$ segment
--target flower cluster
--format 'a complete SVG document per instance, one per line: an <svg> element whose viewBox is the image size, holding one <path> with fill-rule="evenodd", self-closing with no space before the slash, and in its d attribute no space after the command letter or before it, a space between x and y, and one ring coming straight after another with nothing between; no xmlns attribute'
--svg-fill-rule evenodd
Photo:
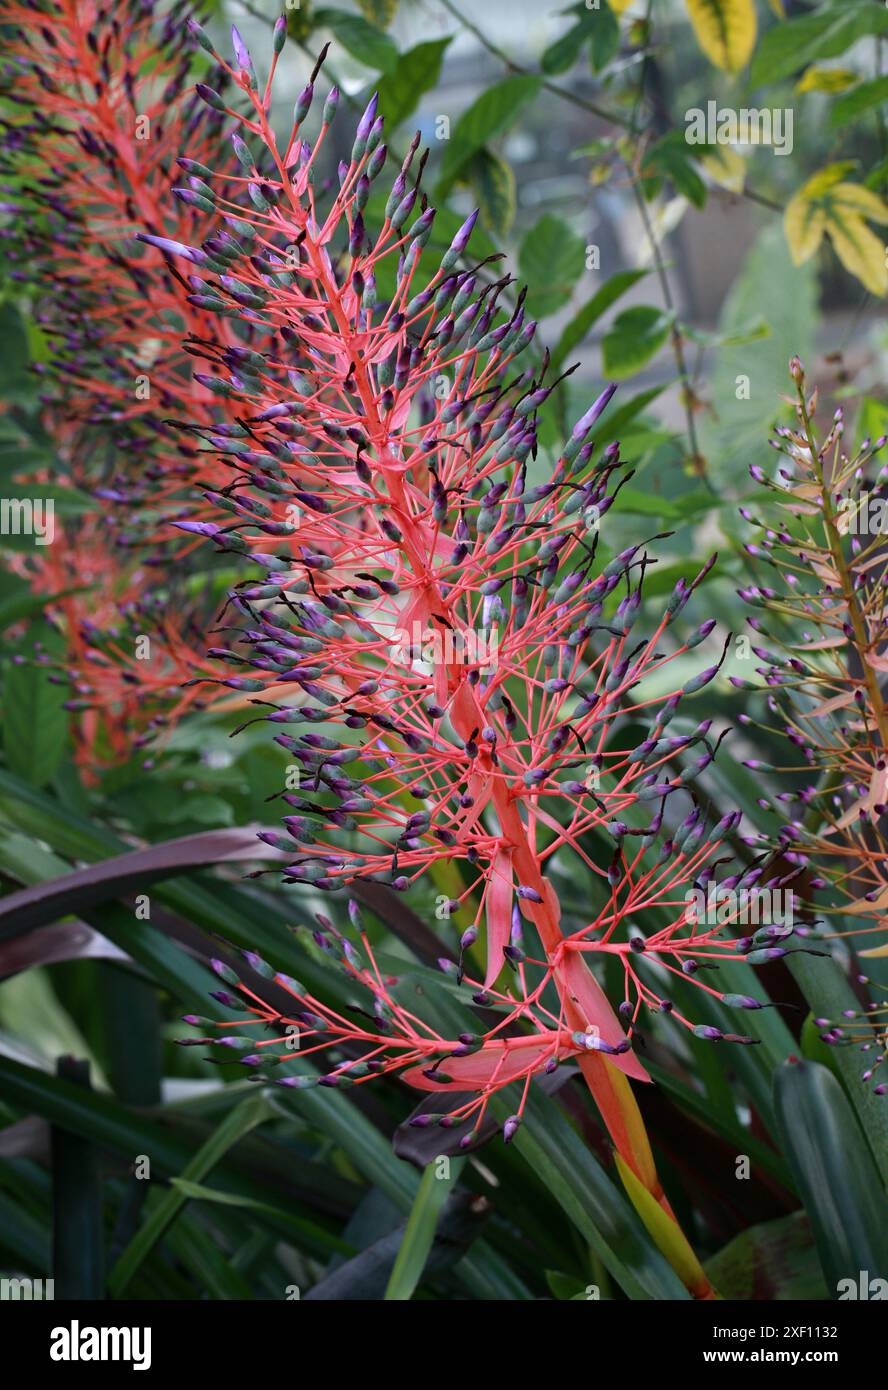
<svg viewBox="0 0 888 1390"><path fill-rule="evenodd" d="M799 773L798 789L779 794L774 845L799 870L809 916L828 923L821 936L866 937L883 930L888 891L888 704L883 686L888 663L888 560L884 548L887 470L876 459L886 439L864 439L855 453L846 452L843 413L839 407L824 431L816 426L817 391L808 392L802 364L795 358L789 366L796 387L794 427L780 426L772 443L782 458L773 480L756 464L751 475L779 501L780 518L757 519L745 508L744 517L759 527L761 537L745 547L754 562L771 566L776 585L748 585L739 594L758 612L748 620L758 640L751 650L759 660L769 715L760 726L785 740L795 756L780 769L752 758L747 765L757 771ZM846 1039L847 1019L832 1024L823 1019L824 1040L831 1043ZM859 1016L868 1045L873 1042L872 1009ZM752 691L763 688L755 682L732 676L735 686ZM861 955L885 955L888 947L876 944ZM868 1066L863 1079L870 1080L876 1068Z"/></svg>
<svg viewBox="0 0 888 1390"><path fill-rule="evenodd" d="M684 1018L667 995L670 973L689 979L730 1007L755 1009L755 998L717 992L700 974L724 960L778 958L790 929L768 926L737 940L692 918L684 891L712 880L711 853L739 821L735 812L712 827L692 798L692 783L718 751L707 720L673 736L668 728L681 704L716 677L720 659L663 695L646 694L646 681L712 633L713 621L669 648L671 625L708 569L678 585L651 633L636 632L651 556L640 542L599 563L600 524L629 475L599 423L614 390L608 387L581 418L542 483L537 412L558 383L548 380L548 362L519 367L536 331L507 275L496 278L468 253L475 213L437 249L435 213L422 191L417 137L390 187L376 191L388 158L375 97L364 111L328 207L318 201L319 170L339 95L327 95L314 141L303 136L315 102L314 77L299 97L289 135L279 141L269 121L269 97L235 29L235 65L213 55L252 109L244 116L208 88L201 95L239 123L232 141L243 175L204 173L202 193L228 227L224 250L142 236L193 269L195 300L226 323L239 317L257 347L238 352L224 337L205 340L205 386L237 404L238 424L217 429L211 442L232 469L225 495L239 519L224 527L197 519L179 525L253 561L260 571L232 591L232 607L243 619L230 646L210 652L264 685L256 716L276 727L298 777L282 832L262 836L287 854L285 880L332 893L366 877L403 891L439 861L461 865L464 886L449 906L470 916L460 938L463 952L485 931L487 964L478 979L464 962L455 968L480 1005L503 1009L502 1021L476 1038L444 1041L394 1003L362 935L364 959L328 921L320 933L354 983L372 994L372 1028L305 996L291 1021L253 1001L256 1019L295 1028L311 1050L352 1049L323 1079L334 1085L396 1068L417 1087L476 1091L465 1112L474 1116L496 1089L576 1055L605 1113L609 1109L601 1065L643 1080L648 1075L631 1046L642 1012L669 1013L704 1039L753 1040ZM564 853L577 856L600 885L600 898L582 929L565 935L547 866ZM402 633L497 634L496 658L469 641L443 643L443 659L403 646ZM255 522L257 510L284 500L312 524L280 553L278 521ZM620 960L626 993L617 1018L588 966L592 957ZM655 905L668 923L646 939L636 921ZM759 864L729 882L747 887L765 872ZM647 719L647 737L627 741L626 729ZM525 923L533 925L541 947L522 945ZM269 539L264 553L252 548L256 531ZM516 981L499 984L507 965Z"/></svg>

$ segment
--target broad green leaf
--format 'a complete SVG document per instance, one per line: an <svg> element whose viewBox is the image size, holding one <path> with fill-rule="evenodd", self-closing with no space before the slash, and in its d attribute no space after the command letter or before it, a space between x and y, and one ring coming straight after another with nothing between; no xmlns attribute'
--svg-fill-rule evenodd
<svg viewBox="0 0 888 1390"><path fill-rule="evenodd" d="M574 24L563 35L548 46L541 57L540 64L544 72L550 75L556 75L567 71L578 61L584 45L590 36L590 25L582 18Z"/></svg>
<svg viewBox="0 0 888 1390"><path fill-rule="evenodd" d="M672 132L651 146L647 152L642 168L642 178L649 178L661 175L670 179L678 193L685 197L698 208L704 207L706 200L706 187L696 167L696 161L682 132Z"/></svg>
<svg viewBox="0 0 888 1390"><path fill-rule="evenodd" d="M510 127L523 109L539 93L540 79L533 76L512 76L504 79L485 90L463 114L455 124L444 152L439 175L439 184L444 191L456 176L461 167L483 146Z"/></svg>
<svg viewBox="0 0 888 1390"><path fill-rule="evenodd" d="M488 149L483 148L475 153L464 167L461 174L471 185L480 213L481 222L497 238L505 236L511 228L516 209L515 176L510 164Z"/></svg>
<svg viewBox="0 0 888 1390"><path fill-rule="evenodd" d="M63 759L68 737L68 714L63 707L66 694L65 687L50 683L47 669L29 662L20 665L12 663L7 664L3 682L3 739L8 764L11 771L36 787L42 787L52 778Z"/></svg>
<svg viewBox="0 0 888 1390"><path fill-rule="evenodd" d="M438 81L444 54L453 36L448 36L442 39L421 43L399 56L396 65L382 80L378 86L380 111L384 113L387 132L391 132L416 109L417 104L425 92L435 87Z"/></svg>
<svg viewBox="0 0 888 1390"><path fill-rule="evenodd" d="M608 279L566 326L552 355L553 367L558 367L575 346L581 343L592 326L613 303L648 273L647 269L617 272Z"/></svg>
<svg viewBox="0 0 888 1390"><path fill-rule="evenodd" d="M654 306L637 306L621 312L605 335L602 343L604 370L608 377L621 379L635 374L657 353L667 339L672 326L672 317Z"/></svg>
<svg viewBox="0 0 888 1390"><path fill-rule="evenodd" d="M546 213L525 235L519 251L519 266L521 275L528 285L528 310L532 317L544 317L556 311L568 302L584 269L585 242L563 219Z"/></svg>
<svg viewBox="0 0 888 1390"><path fill-rule="evenodd" d="M754 46L757 28L756 13L753 0L686 0L689 17L700 47L714 65L725 71L736 72L746 65Z"/></svg>
<svg viewBox="0 0 888 1390"><path fill-rule="evenodd" d="M387 74L395 72L398 61L398 48L389 35L361 15L329 7L324 7L313 12L312 16L315 26L329 28L345 49L364 65Z"/></svg>
<svg viewBox="0 0 888 1390"><path fill-rule="evenodd" d="M620 46L620 32L619 25L611 8L603 6L590 12L593 17L590 27L590 59L592 70L597 73L602 71L616 55Z"/></svg>
<svg viewBox="0 0 888 1390"><path fill-rule="evenodd" d="M859 38L888 32L888 10L874 0L844 0L840 5L827 5L815 13L802 15L775 26L766 32L757 48L751 64L750 81L752 87L770 84L792 75L813 62L838 56L847 51Z"/></svg>

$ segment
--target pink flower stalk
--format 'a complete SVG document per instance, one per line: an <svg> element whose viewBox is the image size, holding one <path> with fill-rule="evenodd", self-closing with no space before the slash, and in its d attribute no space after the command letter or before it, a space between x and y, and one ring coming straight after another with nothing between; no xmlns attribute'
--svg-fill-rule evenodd
<svg viewBox="0 0 888 1390"><path fill-rule="evenodd" d="M484 928L488 960L482 977L458 967L477 1001L503 1009L502 1022L472 1039L443 1039L395 1002L363 936L364 959L329 925L320 933L355 983L370 992L375 1026L334 1011L286 981L305 1006L293 1013L307 1056L328 1047L348 1053L323 1079L338 1086L391 1069L419 1088L476 1092L458 1112L476 1122L494 1091L576 1056L625 1160L668 1211L624 1078L649 1079L631 1046L641 1011L670 1012L704 1039L753 1041L676 1015L660 981L671 972L689 978L730 1007L760 1008L755 998L718 993L695 974L723 960L784 954L767 934L734 941L693 921L681 889L712 874L706 862L738 815L709 828L699 807L678 811L693 779L717 754L708 720L673 738L666 730L680 703L714 679L720 660L662 697L646 693L646 680L710 634L712 621L670 652L659 646L706 571L679 585L649 637L634 633L650 558L642 542L597 566L598 525L619 492L619 447L602 450L599 420L613 392L609 387L575 425L547 482L533 486L528 475L538 455L537 412L554 387L546 368L516 368L535 333L520 296L506 307L510 277L488 280L484 264L466 263L474 213L428 267L435 213L419 189L415 139L384 204L372 191L386 163L382 118L370 100L329 208L320 209L314 184L337 101L328 96L313 144L302 135L314 98L313 79L299 98L290 135L279 143L269 123L270 81L261 92L243 60L228 75L253 107L236 139L246 175L220 181L216 202L242 247L224 274L201 273L200 298L226 317L238 312L265 350L244 372L233 367L224 345L205 344L215 390L237 399L250 428L248 455L231 459L245 521L214 540L245 553L257 498L286 496L312 518L321 545L302 543L298 555L252 552L264 572L232 595L246 621L229 659L264 678L271 693L284 682L302 687L300 703L257 702L259 717L286 730L277 735L302 774L282 835L262 836L288 853L287 880L332 892L368 876L402 891L440 860L465 867L465 887L451 905L471 915L462 944ZM564 934L548 862L569 851L601 884L601 899L580 931ZM621 961L626 995L619 1020L588 966L593 954ZM670 923L645 940L633 918L655 904L666 910ZM624 727L646 717L650 735L627 745ZM287 1022L254 999L250 1021ZM471 640L496 630L496 659ZM675 769L677 753L700 749L685 771ZM522 946L523 923L533 925L540 945ZM336 553L336 586L320 587ZM666 825L658 861L649 853ZM612 843L602 863L600 835ZM499 984L506 963L515 979Z"/></svg>

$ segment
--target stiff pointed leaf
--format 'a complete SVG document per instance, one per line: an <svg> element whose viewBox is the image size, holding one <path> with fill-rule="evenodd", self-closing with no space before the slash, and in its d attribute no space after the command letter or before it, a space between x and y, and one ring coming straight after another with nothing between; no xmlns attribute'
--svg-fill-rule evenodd
<svg viewBox="0 0 888 1390"><path fill-rule="evenodd" d="M181 1176L187 1182L200 1183L239 1140L270 1117L272 1112L264 1095L260 1092L248 1096L232 1109L215 1131L189 1162ZM189 1199L187 1187L168 1190L156 1203L133 1239L120 1256L109 1275L108 1286L113 1296L117 1298L128 1285L150 1252L182 1210Z"/></svg>
<svg viewBox="0 0 888 1390"><path fill-rule="evenodd" d="M757 29L756 13L753 0L687 0L688 14L700 47L715 66L725 71L736 72L745 66L753 50Z"/></svg>
<svg viewBox="0 0 888 1390"><path fill-rule="evenodd" d="M437 1162L430 1163L425 1169L405 1228L392 1272L384 1296L386 1301L405 1301L410 1299L420 1282L435 1240L436 1233L443 1209L464 1164L457 1158L449 1164L446 1178L440 1175Z"/></svg>
<svg viewBox="0 0 888 1390"><path fill-rule="evenodd" d="M787 1061L776 1070L774 1081L774 1104L783 1147L793 1172L813 1231L817 1252L831 1298L839 1295L843 1281L850 1278L856 1287L863 1276L888 1280L888 1229L885 1224L886 1190L849 1103L837 1079L824 1067L809 1061Z"/></svg>

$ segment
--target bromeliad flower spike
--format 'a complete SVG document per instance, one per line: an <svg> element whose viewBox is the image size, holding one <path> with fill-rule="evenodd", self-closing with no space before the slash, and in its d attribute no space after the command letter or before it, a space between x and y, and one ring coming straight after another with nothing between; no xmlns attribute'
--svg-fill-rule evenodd
<svg viewBox="0 0 888 1390"><path fill-rule="evenodd" d="M713 621L677 645L670 626L708 569L677 586L653 632L636 634L650 558L642 541L599 563L599 528L627 477L616 444L602 449L600 421L614 389L609 386L576 423L546 482L530 483L538 458L537 413L555 386L546 367L519 366L536 330L509 284L468 252L474 213L431 261L435 215L421 191L417 136L388 194L375 194L388 158L375 97L367 106L325 212L318 197L323 152L338 103L336 90L327 95L313 144L302 137L315 101L314 76L298 99L291 131L279 142L269 120L271 77L262 89L236 30L234 68L219 60L250 107L232 138L244 175L210 191L229 230L224 256L163 244L190 265L196 299L209 311L242 318L262 352L204 342L209 388L238 401L243 432L208 441L231 460L230 504L247 517L263 499L289 499L312 522L312 541L284 554L249 554L261 571L231 594L243 621L228 658L266 688L255 715L273 726L300 776L281 833L263 836L287 853L286 881L333 893L369 877L404 892L426 871L459 866L463 878L450 906L466 918L455 976L479 1005L499 1011L500 1021L476 1034L445 1040L396 1001L358 923L359 950L325 918L317 938L363 992L358 1021L285 981L295 998L292 1020L269 1010L244 987L252 1022L296 1027L302 1074L282 1076L284 1086L314 1085L319 1073L305 1072L325 1047L335 1055L322 1083L342 1086L395 1070L421 1090L476 1093L450 1120L470 1119L474 1133L494 1092L517 1082L521 1095L505 1136L514 1134L533 1075L576 1058L619 1151L628 1188L663 1246L695 1294L713 1293L664 1196L628 1079L650 1079L633 1047L643 1017L665 1012L704 1039L752 1042L680 1016L668 996L668 979L682 976L730 1007L759 1008L755 998L719 993L697 973L765 947L770 929L736 941L694 919L685 890L710 882L709 856L740 818L732 814L712 828L691 798L690 785L717 753L708 719L673 737L668 727L683 701L715 678L720 660L662 696L646 693L646 681L711 634ZM599 900L582 929L566 935L548 867L572 855L600 884ZM618 1018L588 965L593 956L618 960L626 987ZM251 522L237 518L228 528L184 522L225 549L248 553ZM656 905L669 923L646 937L637 922ZM272 698L284 682L302 688L295 706ZM648 737L627 746L625 728L647 718ZM248 1065L271 1061L274 1038L249 1053ZM473 967L479 934L487 949L483 973ZM283 20L276 26L273 71L286 36Z"/></svg>
<svg viewBox="0 0 888 1390"><path fill-rule="evenodd" d="M864 439L856 452L846 451L843 413L839 408L824 430L817 424L817 391L807 387L802 363L795 357L789 365L795 388L793 427L778 427L773 444L781 459L774 479L754 464L751 475L778 502L781 516L744 514L760 533L746 548L755 562L769 565L772 583L745 587L740 596L757 612L747 620L759 640L752 650L762 664L755 669L763 684L731 677L740 688L765 691L768 708L759 725L784 738L792 756L789 767L767 768L755 759L747 764L755 770L800 773L798 791L780 794L774 845L805 874L810 919L821 924L821 937L862 937L863 957L888 955L888 944L873 944L874 933L884 933L888 886L888 768L888 706L885 689L888 655L886 467L878 462L886 438ZM873 1004L856 1016L818 1020L823 1040L830 1044L859 1043L871 1056L862 1062L862 1078L881 1094L886 1091L879 1068L885 1060L884 1008Z"/></svg>

